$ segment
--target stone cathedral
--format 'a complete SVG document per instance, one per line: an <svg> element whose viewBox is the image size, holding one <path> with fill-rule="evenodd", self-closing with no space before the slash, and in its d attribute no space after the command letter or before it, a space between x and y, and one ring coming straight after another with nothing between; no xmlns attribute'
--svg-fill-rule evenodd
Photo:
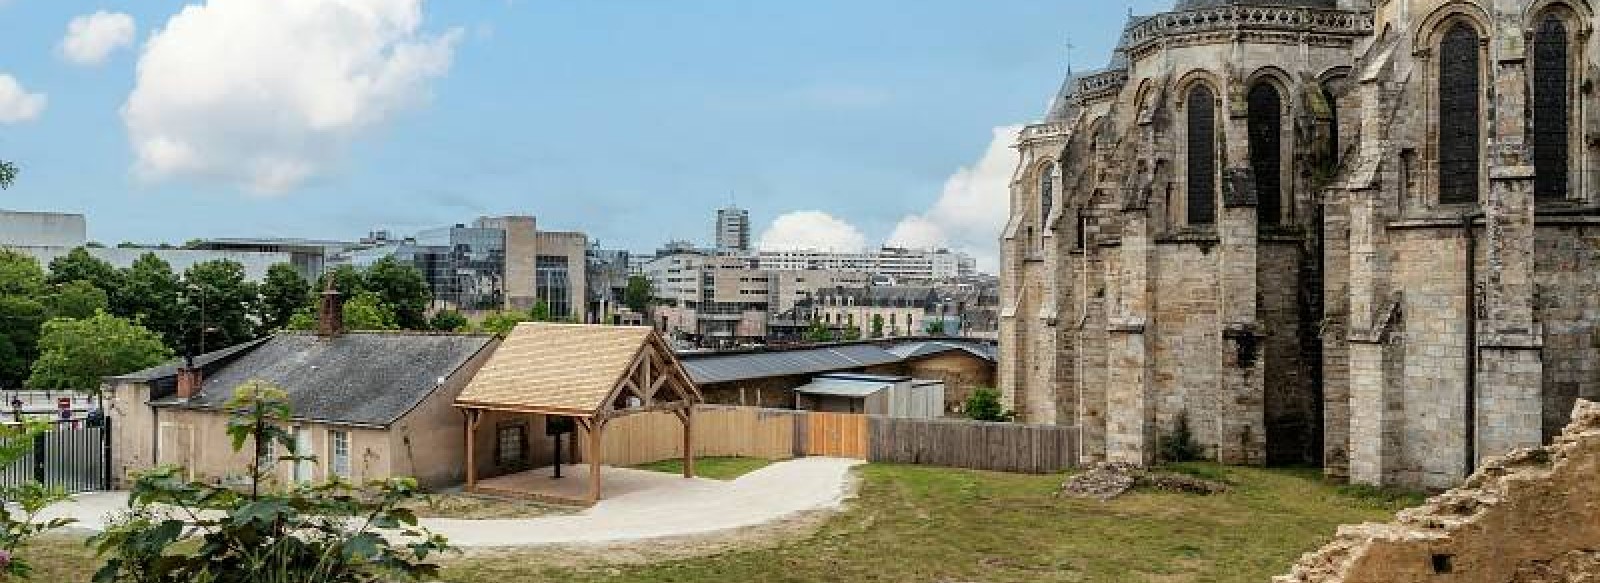
<svg viewBox="0 0 1600 583"><path fill-rule="evenodd" d="M1078 426L1083 459L1152 463L1182 416L1208 457L1233 464L1320 464L1331 475L1361 483L1453 487L1483 458L1539 444L1557 435L1577 397L1600 399L1600 116L1594 0L1180 0L1170 12L1130 17L1107 68L1069 75L1042 122L1024 128L1016 142L1022 158L1011 186L1010 217L1002 238L1001 390L1023 421Z"/></svg>

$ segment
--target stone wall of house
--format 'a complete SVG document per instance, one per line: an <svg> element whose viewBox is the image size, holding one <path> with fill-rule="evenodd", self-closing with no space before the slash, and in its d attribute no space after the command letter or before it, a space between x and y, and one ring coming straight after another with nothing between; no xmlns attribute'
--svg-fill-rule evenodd
<svg viewBox="0 0 1600 583"><path fill-rule="evenodd" d="M1289 574L1275 578L1275 583L1565 583L1600 580L1600 467L1600 404L1581 400L1574 408L1565 432L1550 446L1520 450L1486 462L1462 487L1434 497L1421 507L1400 512L1396 522L1341 527L1334 542L1302 558Z"/></svg>

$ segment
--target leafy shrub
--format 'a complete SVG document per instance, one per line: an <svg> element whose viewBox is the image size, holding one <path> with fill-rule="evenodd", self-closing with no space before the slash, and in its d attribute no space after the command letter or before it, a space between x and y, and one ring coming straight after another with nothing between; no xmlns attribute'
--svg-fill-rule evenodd
<svg viewBox="0 0 1600 583"><path fill-rule="evenodd" d="M1015 419L1016 413L1012 411L1005 411L1002 405L1000 392L991 388L978 388L967 399L964 406L964 412L969 419L984 421L1000 422L1011 421Z"/></svg>
<svg viewBox="0 0 1600 583"><path fill-rule="evenodd" d="M467 318L458 311L450 310L440 310L431 320L430 325L432 329L438 331L451 332L463 330L469 327L470 323Z"/></svg>
<svg viewBox="0 0 1600 583"><path fill-rule="evenodd" d="M1161 436L1158 446L1158 451L1162 461L1170 463L1196 461L1203 458L1203 449L1195 439L1192 433L1187 412L1180 412L1176 419L1174 430L1169 434Z"/></svg>
<svg viewBox="0 0 1600 583"><path fill-rule="evenodd" d="M139 475L130 492L131 510L90 541L107 563L93 576L96 583L167 583L190 582L227 583L317 582L322 583L369 583L437 578L439 566L425 561L431 556L449 550L446 540L417 526L417 517L402 504L421 495L414 480L399 477L358 487L337 478L321 485L294 485L277 492L266 480L272 465L279 461L295 462L311 458L295 453L295 440L280 424L289 418L289 407L283 391L259 381L240 386L227 407L234 412L227 427L234 452L242 449L246 441L254 442L247 490L186 481L182 468L167 466ZM268 453L275 443L291 454L273 460Z"/></svg>

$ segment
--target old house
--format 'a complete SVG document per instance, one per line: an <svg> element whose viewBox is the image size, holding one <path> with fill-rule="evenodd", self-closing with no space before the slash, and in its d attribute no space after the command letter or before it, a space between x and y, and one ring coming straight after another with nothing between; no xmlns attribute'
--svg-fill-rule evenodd
<svg viewBox="0 0 1600 583"><path fill-rule="evenodd" d="M167 464L183 465L191 479L220 483L243 480L253 450L232 451L225 430L230 413L225 406L242 383L260 380L285 390L293 411L290 427L301 453L316 457L315 461L276 464L272 477L281 483L319 481L335 476L357 481L409 475L428 487L450 486L463 480L461 415L453 408L453 400L499 344L492 335L395 332L342 332L336 298L326 298L319 332L281 332L259 340L107 380L108 412L113 418L113 475L123 481L133 472Z"/></svg>
<svg viewBox="0 0 1600 583"><path fill-rule="evenodd" d="M1178 0L1169 12L1130 17L1108 66L1068 76L1043 121L1023 129L1003 242L1000 383L1005 396L1027 421L1079 426L1088 457L1148 463L1180 415L1186 415L1209 456L1230 463L1320 463L1333 475L1365 483L1452 486L1486 458L1553 437L1577 398L1600 396L1600 357L1595 340L1600 319L1600 109L1594 89L1597 57L1593 7L1585 0Z"/></svg>

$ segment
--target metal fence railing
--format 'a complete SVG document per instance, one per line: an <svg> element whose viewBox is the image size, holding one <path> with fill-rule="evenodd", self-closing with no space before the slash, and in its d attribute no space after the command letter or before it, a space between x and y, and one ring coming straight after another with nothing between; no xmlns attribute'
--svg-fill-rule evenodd
<svg viewBox="0 0 1600 583"><path fill-rule="evenodd" d="M53 422L52 430L33 436L31 446L20 458L0 470L0 486L12 487L31 481L36 481L52 487L59 487L70 493L110 489L110 419L105 418L92 425L84 420Z"/></svg>

